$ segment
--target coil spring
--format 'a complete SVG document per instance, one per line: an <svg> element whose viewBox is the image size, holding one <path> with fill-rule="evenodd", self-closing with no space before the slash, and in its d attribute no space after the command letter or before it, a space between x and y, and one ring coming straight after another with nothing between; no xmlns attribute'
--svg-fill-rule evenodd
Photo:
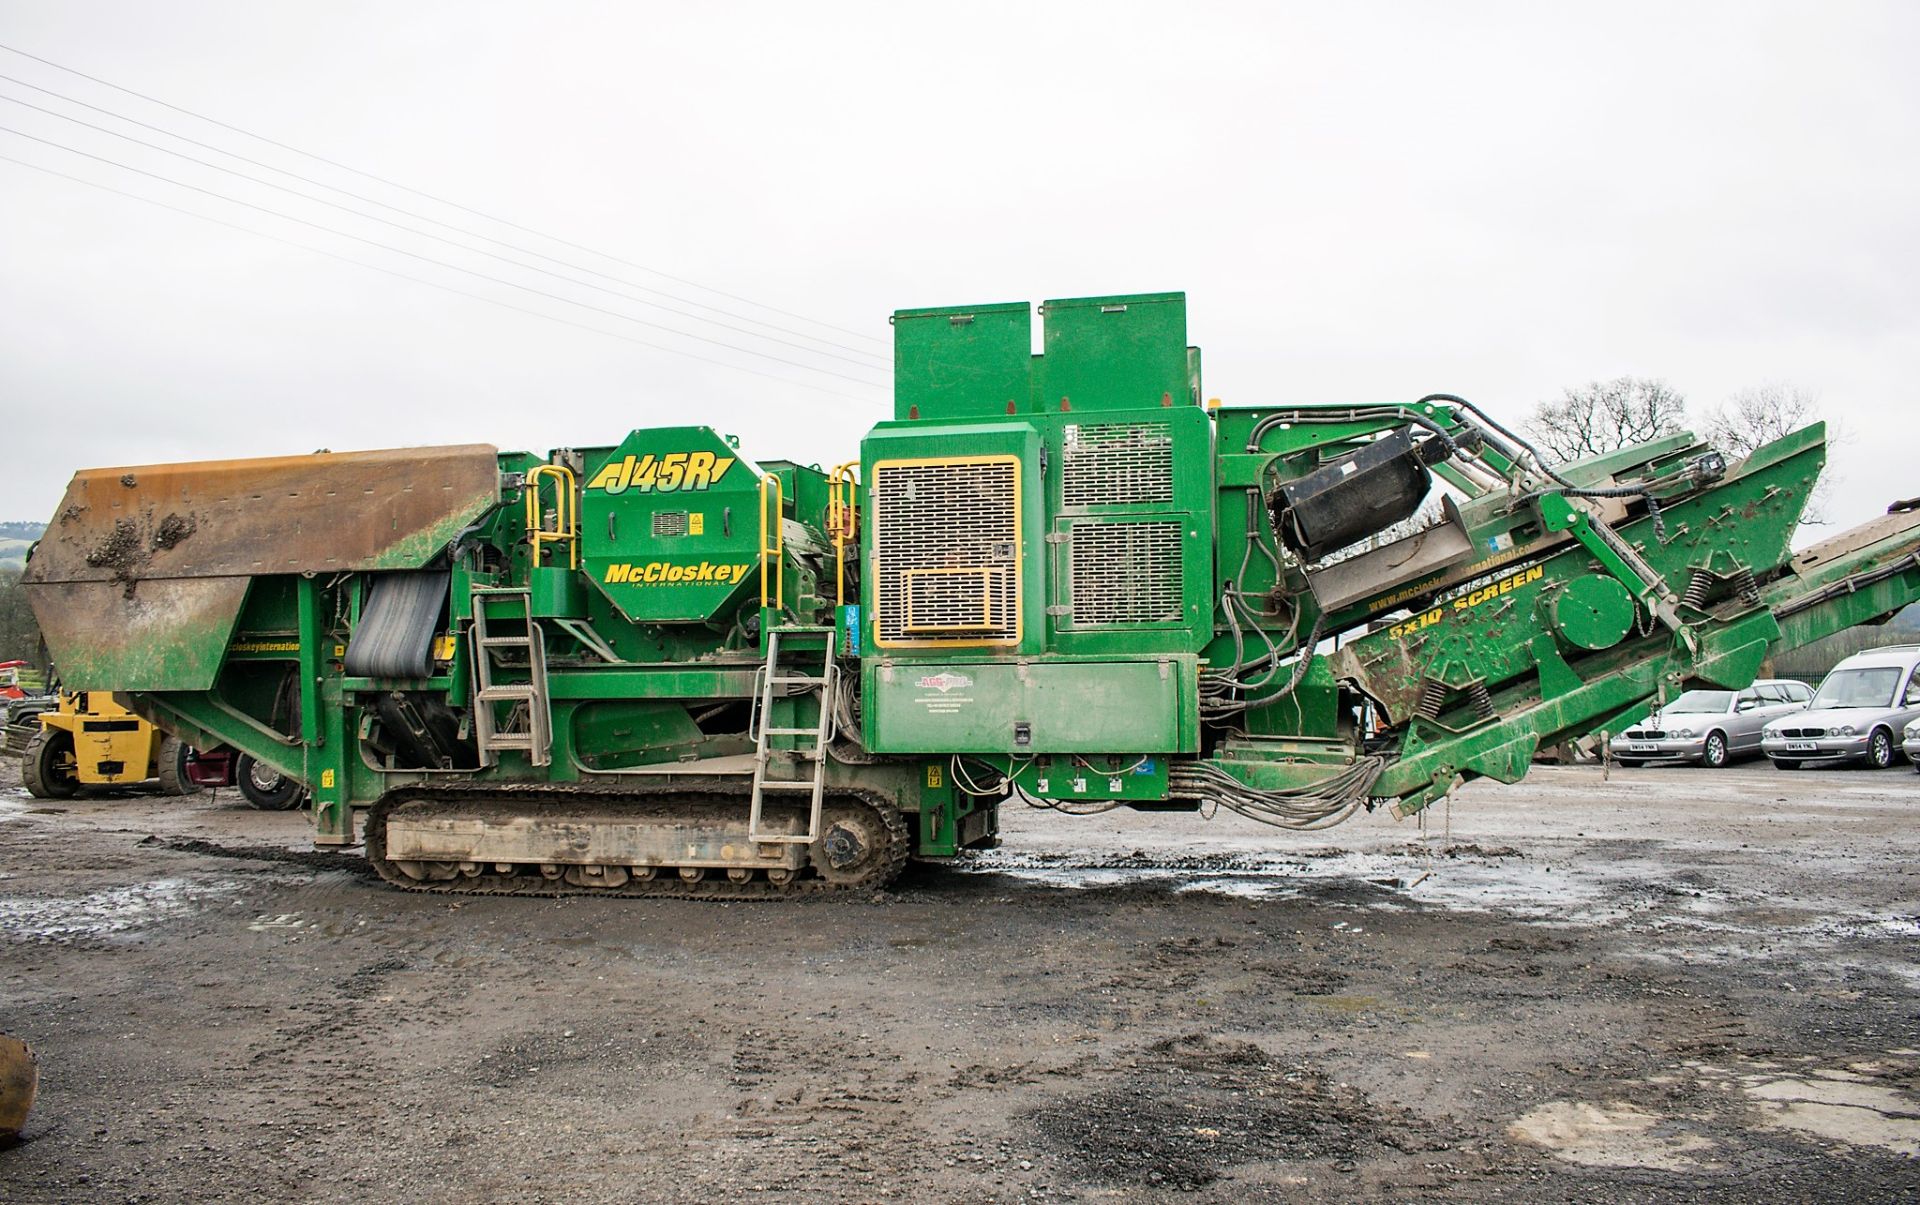
<svg viewBox="0 0 1920 1205"><path fill-rule="evenodd" d="M1750 604L1757 604L1760 600L1760 591L1753 574L1750 569L1743 566L1736 571L1732 578L1733 587L1741 599Z"/></svg>
<svg viewBox="0 0 1920 1205"><path fill-rule="evenodd" d="M1713 575L1705 571L1696 569L1692 571L1689 583L1681 597L1681 604L1695 610L1701 609L1706 601L1715 579Z"/></svg>
<svg viewBox="0 0 1920 1205"><path fill-rule="evenodd" d="M1477 716L1482 719L1491 719L1495 714L1495 707L1489 690L1484 682L1473 682L1466 689L1469 701Z"/></svg>
<svg viewBox="0 0 1920 1205"><path fill-rule="evenodd" d="M1420 698L1415 708L1415 713L1422 718L1429 720L1437 720L1440 712L1446 700L1448 689L1442 682L1430 680L1424 684Z"/></svg>

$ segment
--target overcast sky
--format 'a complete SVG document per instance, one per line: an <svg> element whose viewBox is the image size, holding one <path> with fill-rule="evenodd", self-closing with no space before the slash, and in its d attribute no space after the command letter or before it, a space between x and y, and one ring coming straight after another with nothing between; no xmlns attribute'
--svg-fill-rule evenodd
<svg viewBox="0 0 1920 1205"><path fill-rule="evenodd" d="M1704 411L1741 387L1779 381L1812 390L1853 438L1837 448L1833 518L1851 525L1920 490L1920 4L1602 4L928 5L29 3L0 0L0 43L307 152L629 262L623 264L437 203L0 50L0 93L571 278L558 279L178 159L8 101L0 105L0 132L0 154L577 325L571 327L0 161L0 518L47 518L75 467L442 442L534 448L613 442L631 427L698 422L738 434L748 455L835 463L888 411L887 313L899 307L1184 289L1211 393L1233 404L1382 401L1456 391L1516 420L1566 386L1625 373L1662 377ZM77 106L76 100L360 194L360 201ZM428 258L438 265L289 220L290 216Z"/></svg>

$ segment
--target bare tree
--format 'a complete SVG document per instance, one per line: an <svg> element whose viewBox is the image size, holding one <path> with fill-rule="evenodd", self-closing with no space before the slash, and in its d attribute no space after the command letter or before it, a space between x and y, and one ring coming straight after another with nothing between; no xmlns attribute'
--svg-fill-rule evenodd
<svg viewBox="0 0 1920 1205"><path fill-rule="evenodd" d="M1685 398L1659 379L1624 376L1608 381L1595 381L1583 387L1566 389L1561 399L1540 404L1526 424L1528 434L1547 456L1557 462L1566 462L1618 450L1680 431L1685 415Z"/></svg>
<svg viewBox="0 0 1920 1205"><path fill-rule="evenodd" d="M1703 433L1707 442L1734 459L1744 459L1760 447L1820 419L1819 395L1789 383L1773 382L1734 392L1725 404L1710 414ZM1801 522L1816 526L1826 522L1825 505L1829 478L1824 475L1814 489ZM1837 433L1830 443L1837 441Z"/></svg>
<svg viewBox="0 0 1920 1205"><path fill-rule="evenodd" d="M1704 430L1706 441L1732 457L1743 459L1759 447L1819 419L1818 396L1809 391L1790 384L1770 383L1736 391L1724 405L1710 414Z"/></svg>

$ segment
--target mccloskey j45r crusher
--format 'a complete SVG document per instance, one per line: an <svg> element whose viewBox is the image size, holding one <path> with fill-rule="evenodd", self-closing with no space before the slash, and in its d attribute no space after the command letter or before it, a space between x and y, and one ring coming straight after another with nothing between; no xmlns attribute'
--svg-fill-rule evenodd
<svg viewBox="0 0 1920 1205"><path fill-rule="evenodd" d="M1289 828L1319 828L1376 805L1415 813L1464 778L1520 779L1540 746L1614 728L1687 685L1745 686L1772 651L1889 614L1920 596L1920 511L1896 511L1795 556L1788 543L1825 460L1818 424L1732 462L1686 433L1556 467L1470 402L1444 394L1402 403L1220 407L1206 400L1179 293L1046 302L1043 355L1031 355L1031 307L1021 303L897 312L894 413L837 469L746 458L737 441L703 425L635 430L615 444L532 455L474 445L96 470L78 473L26 571L31 601L68 686L109 691L198 749L233 749L310 787L319 842L357 841L390 883L428 891L745 897L884 885L909 861L994 843L1000 802L1019 797L1068 809L1224 807Z"/></svg>

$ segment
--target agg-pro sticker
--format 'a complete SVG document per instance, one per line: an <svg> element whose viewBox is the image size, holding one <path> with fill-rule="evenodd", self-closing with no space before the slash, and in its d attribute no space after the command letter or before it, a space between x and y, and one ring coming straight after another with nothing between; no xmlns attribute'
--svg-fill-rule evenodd
<svg viewBox="0 0 1920 1205"><path fill-rule="evenodd" d="M936 674L922 675L914 684L923 692L918 700L930 715L958 713L964 706L973 702L972 696L962 693L974 685L974 679L969 675L947 671Z"/></svg>

